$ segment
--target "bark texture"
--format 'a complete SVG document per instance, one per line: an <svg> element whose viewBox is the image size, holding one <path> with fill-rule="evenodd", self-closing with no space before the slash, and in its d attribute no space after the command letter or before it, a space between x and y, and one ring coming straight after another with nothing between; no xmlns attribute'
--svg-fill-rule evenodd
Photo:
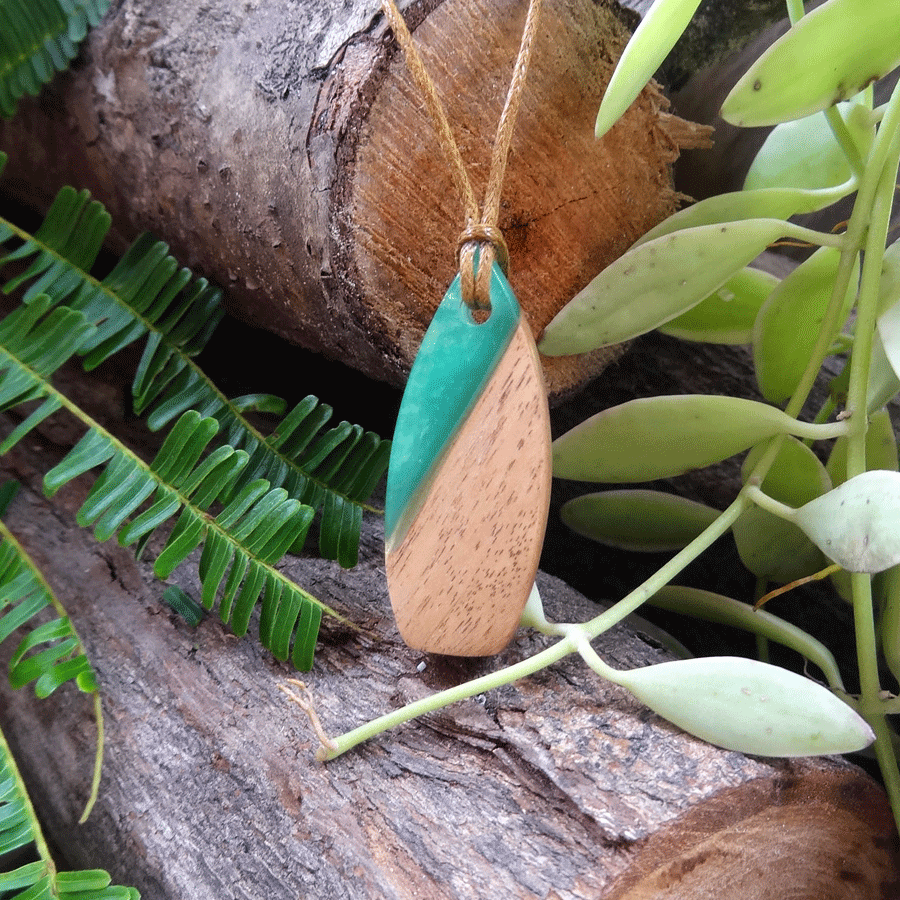
<svg viewBox="0 0 900 900"><path fill-rule="evenodd" d="M94 736L89 703L69 688L47 702L2 686L0 725L8 735L52 840L75 866L105 866L119 883L134 883L148 900L441 898L658 898L741 900L822 896L842 900L896 897L896 840L885 796L870 778L842 759L766 761L716 749L683 735L572 658L528 679L401 727L324 766L313 760L316 741L305 717L277 688L294 674L249 639L233 639L212 615L194 631L160 602L162 587L126 548L98 544L73 521L90 483L82 479L47 501L39 491L40 477L74 438L63 421L48 425L5 458L5 470L26 485L6 518L69 609L98 673L106 715L107 753L100 803L86 826L75 826L86 794ZM383 574L382 520L366 520L359 567L349 572L317 559L292 559L285 565L294 579L365 629L359 633L326 619L310 684L324 728L333 734L452 683L537 651L547 640L524 632L495 660L462 660L417 653L403 646L391 621ZM639 628L618 627L595 642L599 653L619 668L644 665L667 657ZM541 574L538 580L551 617L584 620L597 608L557 579ZM123 404L119 389L79 379L66 388L113 425ZM189 565L174 576L186 589L197 590ZM124 439L140 445L141 432L125 429Z"/></svg>
<svg viewBox="0 0 900 900"><path fill-rule="evenodd" d="M376 0L355 3L223 0L188 5L177 0L119 0L85 44L83 61L0 127L0 144L12 153L5 186L22 199L43 206L65 182L90 189L112 211L119 247L147 228L168 241L177 257L227 288L231 308L242 317L381 379L402 384L428 322L455 272L455 246L465 221L445 160ZM567 300L677 204L669 172L681 144L696 144L701 134L665 112L666 100L651 86L603 142L593 140L593 123L605 83L628 36L629 15L609 0L546 4L511 154L500 222L512 254L511 281L536 336ZM484 188L492 143L524 22L526 0L427 0L403 5L480 194ZM600 371L613 350L544 362L552 396L561 395Z"/></svg>

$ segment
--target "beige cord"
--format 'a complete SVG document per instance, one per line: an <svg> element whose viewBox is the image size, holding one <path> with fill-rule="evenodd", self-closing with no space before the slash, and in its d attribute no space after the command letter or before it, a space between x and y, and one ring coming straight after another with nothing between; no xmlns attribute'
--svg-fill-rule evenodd
<svg viewBox="0 0 900 900"><path fill-rule="evenodd" d="M423 97L443 151L449 163L453 179L464 205L466 225L458 241L458 253L463 301L473 309L490 310L490 284L492 263L496 260L505 274L508 270L509 255L502 233L498 227L501 194L512 136L530 61L542 0L530 0L524 30L510 85L493 146L490 170L483 206L480 210L460 152L435 87L414 44L405 22L393 0L382 0L382 6L397 40L404 52L410 72ZM475 270L475 250L480 250L477 276Z"/></svg>

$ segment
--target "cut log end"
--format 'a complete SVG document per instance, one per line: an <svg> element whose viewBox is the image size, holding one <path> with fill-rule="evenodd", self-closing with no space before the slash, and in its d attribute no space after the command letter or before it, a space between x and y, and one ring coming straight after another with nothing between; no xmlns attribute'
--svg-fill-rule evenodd
<svg viewBox="0 0 900 900"><path fill-rule="evenodd" d="M604 4L580 2L546 5L535 47L509 158L499 223L511 252L511 283L536 338L562 306L642 234L676 209L678 198L671 185L670 168L680 147L704 141L706 132L663 112L666 102L655 86L648 87L621 122L599 143L593 136L593 122L606 84L629 35L619 18ZM333 258L346 273L347 307L355 308L392 360L398 381L407 373L427 325L456 270L455 245L464 225L463 202L454 186L449 165L403 55L395 51L370 106L359 121L351 164L345 168L335 218L340 231ZM439 5L416 29L414 37L442 100L477 194L484 192L494 136L523 28L527 3L456 0ZM551 398L560 396L585 383L619 353L614 347L587 355L543 360Z"/></svg>
<svg viewBox="0 0 900 900"><path fill-rule="evenodd" d="M887 808L874 784L861 780L851 784L826 761L813 759L793 762L773 781L761 779L722 792L701 808L693 810L643 843L627 872L611 886L605 900L651 900L664 896L691 898L715 897L719 900L788 900L812 897L840 897L849 900L896 896L900 883L890 861L897 848L892 840L871 843L873 830L887 836L893 831ZM866 852L857 851L865 843Z"/></svg>
<svg viewBox="0 0 900 900"><path fill-rule="evenodd" d="M15 149L2 185L28 203L44 204L63 183L87 188L111 210L119 250L145 229L167 241L176 257L226 288L229 308L239 316L396 386L403 383L430 317L454 275L456 242L464 224L460 200L408 69L374 3L247 4L240 0L216 0L200 5L156 0L151 11L136 0L121 0L85 42L83 64L57 79L39 99L23 101L15 118L0 125L3 146ZM609 0L546 3L510 153L499 221L511 253L511 281L536 337L567 300L678 204L669 171L679 149L704 141L707 131L668 116L659 89L649 86L601 142L594 141L593 125L606 82L629 36L621 8ZM448 0L403 4L479 195L485 188L490 151L520 40L526 0ZM618 353L608 348L584 356L543 361L552 403L581 386Z"/></svg>

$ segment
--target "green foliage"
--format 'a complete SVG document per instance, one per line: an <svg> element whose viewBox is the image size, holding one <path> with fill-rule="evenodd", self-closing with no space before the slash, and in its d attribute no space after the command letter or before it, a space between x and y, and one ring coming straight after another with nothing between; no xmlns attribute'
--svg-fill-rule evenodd
<svg viewBox="0 0 900 900"><path fill-rule="evenodd" d="M847 156L835 140L829 118L822 112L801 119L780 124L771 131L755 157L745 177L743 193L772 188L785 188L812 191L825 190L845 184L853 178L853 171ZM840 104L836 107L858 154L864 156L870 152L875 133L875 127L865 103L859 100Z"/></svg>
<svg viewBox="0 0 900 900"><path fill-rule="evenodd" d="M35 95L60 71L65 70L77 54L79 45L86 35L89 27L97 24L109 7L111 0L1 0L0 5L0 114L7 118L13 115L19 99L26 94Z"/></svg>
<svg viewBox="0 0 900 900"><path fill-rule="evenodd" d="M176 585L170 585L163 594L163 601L192 627L196 627L203 620L205 613L204 609L188 594Z"/></svg>
<svg viewBox="0 0 900 900"><path fill-rule="evenodd" d="M9 682L15 689L35 681L35 692L38 697L46 697L67 681L74 681L80 690L92 694L97 692L96 678L77 635L68 616L30 559L4 524L0 521L0 644L21 627L31 625L32 629L20 642L9 663ZM55 608L56 618L36 624L47 608Z"/></svg>
<svg viewBox="0 0 900 900"><path fill-rule="evenodd" d="M83 314L78 330L92 330L81 338L77 350L87 370L95 367L123 348L143 338L144 348L132 387L135 410L146 415L150 428L161 429L189 408L220 422L219 440L247 453L249 460L230 489L235 493L261 478L321 513L320 554L348 568L356 563L364 500L369 496L386 468L390 445L371 432L345 422L324 431L333 410L311 396L300 402L266 436L245 418L246 401L225 398L193 361L221 318L220 292L175 263L164 244L145 235L136 241L108 276L99 282L88 274L111 222L105 210L84 191L63 188L34 237L0 218L0 242L8 251L0 261L0 271L15 264L26 268L4 284L4 291L22 290L24 303L31 306L39 295L46 295L45 303ZM57 321L58 328L75 328L75 319ZM296 553L303 547L298 535L292 547Z"/></svg>
<svg viewBox="0 0 900 900"><path fill-rule="evenodd" d="M239 636L247 632L252 609L262 600L260 639L280 659L291 657L298 669L310 668L323 606L273 568L288 548L301 546L314 516L314 507L291 495L283 485L298 486L286 471L277 487L259 473L271 471L271 460L298 459L330 481L330 489L301 472L325 504L324 538L347 563L346 535L358 540L358 517L335 515L336 507L351 508L352 501L336 494L335 483L357 496L380 474L381 443L373 439L356 453L359 429L337 428L314 440L326 415L315 399L302 403L280 423L281 434L269 444L256 443L253 452L235 446L244 435L236 428L244 421L233 407L198 377L189 398L209 416L190 408L176 420L152 464L146 464L53 387L50 378L75 353L96 364L124 344L123 331L132 339L157 324L174 301L178 309L155 332L149 356L163 354L184 371L199 331L190 302L181 301L171 284L173 265L155 244L130 253L101 285L74 268L71 257L88 260L96 249L82 240L76 249L65 237L51 243L64 230L54 225L12 253L20 261L38 257L12 285L30 285L23 303L0 323L0 411L29 402L35 407L0 446L6 452L52 413L64 407L89 427L84 437L44 479L48 495L79 475L103 467L77 518L103 542L117 534L120 544L144 546L156 530L178 516L153 566L158 577L165 578L199 545L205 545L200 564L204 607L211 609L221 589L220 616ZM123 295L144 312L153 307L154 317L120 316ZM208 315L208 290L203 285L188 293L189 300L199 296L204 316ZM186 404L180 386L164 400L170 410ZM225 423L232 441L216 443ZM46 248L62 244L70 251L67 255ZM175 285L183 290L186 278L180 277ZM154 302L163 293L166 302Z"/></svg>
<svg viewBox="0 0 900 900"><path fill-rule="evenodd" d="M110 900L139 900L140 895L137 889L111 885L110 875L102 870L89 870L73 872L58 872L42 834L38 820L4 735L0 731L0 862L5 858L15 859L14 854L29 851L38 857L37 861L24 863L9 871L0 870L0 896L5 900Z"/></svg>
<svg viewBox="0 0 900 900"><path fill-rule="evenodd" d="M687 311L719 288L740 271L771 243L794 230L788 223L770 219L754 219L743 222L700 225L664 235L636 246L609 266L560 311L548 325L538 346L541 352L551 356L581 353L624 341L651 330Z"/></svg>
<svg viewBox="0 0 900 900"><path fill-rule="evenodd" d="M597 482L638 482L674 476L724 460L771 437L790 434L815 438L835 437L846 430L840 423L818 426L800 422L775 407L748 399L710 395L678 395L638 399L604 410L557 438L553 446L554 475L561 478Z"/></svg>
<svg viewBox="0 0 900 900"><path fill-rule="evenodd" d="M660 332L685 340L725 344L746 344L751 342L756 319L761 307L779 281L775 276L756 268L746 267L737 273L715 292L684 313L659 327Z"/></svg>
<svg viewBox="0 0 900 900"><path fill-rule="evenodd" d="M164 528L153 569L162 579L202 544L199 567L203 602L238 634L246 633L254 608L261 607L259 633L262 644L303 671L311 668L323 605L274 568L287 550L300 551L315 515L320 514L320 554L347 567L356 563L364 502L386 469L389 444L347 421L327 429L333 410L310 395L286 414L281 399L262 394L230 399L220 393L194 362L222 317L220 291L177 264L164 244L145 234L131 246L109 275L99 281L90 274L111 223L108 212L85 191L62 189L34 235L0 217L0 271L7 278L2 290L20 295L21 302L0 324L0 411L21 410L21 420L0 444L0 454L9 451L54 413L64 410L87 427L83 439L44 478L48 496L79 475L98 470L93 486L76 517L102 541L113 538L140 551ZM98 729L98 748L86 818L98 792L103 746L103 722L96 678L69 617L15 537L0 522L0 642L24 630L10 661L9 682L15 689L33 682L36 695L44 698L68 681L93 697ZM109 0L0 0L0 114L10 117L23 94L34 94L74 58L79 43L109 7ZM106 871L57 872L7 743L0 732L0 896L5 900L78 897L82 900L136 900L136 889L112 886ZM139 458L52 385L53 374L75 358L89 371L138 340L144 347L132 386L133 407L153 429L169 429L161 448L150 464ZM165 598L196 624L204 611L177 587L170 587ZM262 431L246 417L253 411L277 415L273 428ZM1 514L15 490L0 486ZM25 852L38 859L5 872Z"/></svg>
<svg viewBox="0 0 900 900"><path fill-rule="evenodd" d="M705 530L718 517L718 510L676 495L650 490L611 490L580 496L565 503L560 512L562 521L574 531L612 547L649 552L662 552L680 549Z"/></svg>
<svg viewBox="0 0 900 900"><path fill-rule="evenodd" d="M673 560L586 629L594 634L662 590L684 592L675 601L692 614L735 625L816 652L825 672L832 661L804 642L809 637L777 629L766 633L728 598L702 597L668 583L719 535L732 531L743 563L757 576L759 597L768 585L830 575L838 592L853 604L861 698L842 698L866 717L898 822L900 818L900 777L888 718L899 706L880 686L878 649L894 677L900 677L900 521L900 482L897 443L884 405L900 392L900 245L886 248L900 160L900 88L882 108L874 109L870 82L900 63L900 18L893 0L828 0L807 15L798 0L787 0L793 25L742 77L723 104L722 117L738 126L776 124L752 165L743 189L694 204L652 229L563 309L548 327L543 345L554 354L575 353L660 326L692 340L743 340L752 346L758 386L769 405L722 397L660 397L637 400L601 413L554 441L554 471L558 476L612 482L637 482L672 476L749 449L742 468L743 486L733 503L697 533L686 527L684 504L655 502L643 536L635 525L636 491L612 491L571 500L562 513L578 531L614 545L657 547L659 535L672 536ZM783 743L772 738L773 722L763 715L753 742L752 709L735 718L728 703L655 667L625 676L609 672L578 648L597 671L627 686L670 720L719 744L790 754L803 742L784 717L775 728L787 727ZM732 309L716 295L752 256L780 235L789 235L818 248L783 281L755 276ZM673 44L686 6L685 0L657 0L632 42L658 51ZM853 211L844 233L802 232L787 217L820 209L855 191ZM827 356L845 357L845 371L831 382L830 397L810 424L798 419ZM701 662L697 671L720 682L750 674L733 660L723 666ZM614 75L599 118L620 107L630 72ZM837 436L826 468L807 444ZM723 718L739 729L734 735L720 733ZM777 694L790 679L775 678L770 696ZM740 237L758 235L756 247ZM840 692L833 669L828 680ZM840 405L845 411L828 425Z"/></svg>
<svg viewBox="0 0 900 900"><path fill-rule="evenodd" d="M787 402L799 385L811 355L822 334L821 329L831 301L831 292L842 256L836 248L821 247L795 269L774 288L758 312L752 338L755 370L760 391L768 401L778 404ZM843 307L837 316L831 317L831 340L835 342L855 300L858 278L858 264L848 285Z"/></svg>
<svg viewBox="0 0 900 900"><path fill-rule="evenodd" d="M829 0L793 23L791 28L768 48L741 78L723 103L721 115L727 122L744 127L771 125L804 117L828 108L855 95L900 64L900 20L894 0ZM818 66L811 53L821 62Z"/></svg>

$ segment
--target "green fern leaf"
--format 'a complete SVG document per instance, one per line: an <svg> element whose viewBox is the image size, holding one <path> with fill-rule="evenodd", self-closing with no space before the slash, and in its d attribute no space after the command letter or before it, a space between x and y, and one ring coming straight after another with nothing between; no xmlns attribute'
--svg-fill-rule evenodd
<svg viewBox="0 0 900 900"><path fill-rule="evenodd" d="M9 682L15 689L35 681L35 692L38 697L46 697L64 683L72 680L85 693L97 693L96 677L84 652L82 644L63 608L28 556L4 524L0 520L0 644L20 628L27 626L32 628L21 641L9 662ZM57 618L35 625L36 618L47 608L56 609Z"/></svg>
<svg viewBox="0 0 900 900"><path fill-rule="evenodd" d="M24 784L4 735L0 730L0 896L5 900L67 900L140 900L140 893L134 888L111 885L111 877L104 870L87 870L79 872L58 872L52 858ZM32 847L39 859L7 871L3 865L6 855Z"/></svg>
<svg viewBox="0 0 900 900"><path fill-rule="evenodd" d="M78 46L87 34L88 27L96 25L110 5L110 0L4 0L0 5L0 114L8 118L14 114L18 100L25 94L35 95L52 79L56 72L66 69L77 53Z"/></svg>
<svg viewBox="0 0 900 900"><path fill-rule="evenodd" d="M147 339L132 387L135 411L146 414L148 425L155 430L165 427L189 408L220 422L219 439L245 451L251 459L235 490L261 477L322 514L319 553L348 567L356 564L363 505L386 469L390 444L374 434L345 422L324 431L333 410L311 396L302 401L266 435L250 424L244 414L249 407L278 408L277 397L228 399L217 390L192 360L205 344L221 316L220 293L176 264L165 245L146 235L138 239L107 278L99 283L88 274L110 223L101 205L90 200L88 193L63 188L34 238L0 220L0 239L9 252L0 264L28 262L27 268L4 286L5 291L24 288L25 303L33 304L40 295L80 313L95 330L82 341L79 351L89 369L136 340ZM297 553L303 548L298 539L291 548Z"/></svg>
<svg viewBox="0 0 900 900"><path fill-rule="evenodd" d="M83 329L84 313L65 309L48 309L46 300L36 296L30 306L16 309L13 328L0 323L0 389L0 397L8 398L1 410L25 399L41 401L41 407L65 408L88 426L86 434L43 479L48 497L75 478L95 468L103 468L77 514L78 523L93 528L98 539L105 540L117 533L120 544L128 545L149 539L156 529L177 515L177 519L156 560L153 570L164 579L195 549L210 539L217 558L214 583L205 574L208 567L201 561L204 605L210 609L228 568L219 615L239 635L246 633L251 613L261 596L290 598L289 603L277 606L278 629L287 627L286 615L295 607L315 606L303 615L304 630L294 634L294 658L311 661L323 606L273 568L289 547L305 538L315 511L262 478L236 486L250 459L246 452L227 445L210 448L220 429L219 421L191 410L183 414L167 435L152 464L146 464L53 387L47 378L66 357L44 342L43 336L54 333L58 319L67 318L73 331L89 341L94 331ZM29 665L52 668L57 661L49 651ZM214 503L222 507L217 518L208 513ZM36 318L36 310L45 310L43 319ZM19 428L19 440L26 432Z"/></svg>
<svg viewBox="0 0 900 900"><path fill-rule="evenodd" d="M88 815L97 797L102 768L103 748L103 717L95 674L85 654L82 643L63 607L26 553L4 523L0 520L0 644L21 628L29 628L9 661L9 682L16 690L34 681L35 696L44 699L65 683L72 682L83 692L93 696L98 735L91 790L84 815ZM3 513L12 495L14 483L10 482L1 488ZM52 608L57 617L37 624L37 618L46 619L45 611Z"/></svg>
<svg viewBox="0 0 900 900"><path fill-rule="evenodd" d="M233 484L248 461L247 453L223 445L207 455L207 451L218 430L217 420L190 410L177 421L149 466L95 425L58 465L45 475L45 490L49 495L74 478L95 466L104 466L77 514L79 525L94 527L97 538L105 541L117 532L119 543L125 546L144 540L173 517L177 517L154 563L154 573L164 580L197 548L204 545L199 568L204 608L211 609L221 589L220 618L239 636L246 634L253 610L261 599L268 615L273 615L280 643L275 647L270 629L261 634L261 642L281 659L287 659L283 638L288 632L296 644L292 652L309 667L323 610L336 615L273 568L292 544L309 529L314 511L262 479L255 480L229 499ZM217 517L208 512L214 503L223 506ZM302 619L303 629L298 632L293 626ZM271 610L273 596L282 600ZM139 509L152 496L149 507Z"/></svg>

